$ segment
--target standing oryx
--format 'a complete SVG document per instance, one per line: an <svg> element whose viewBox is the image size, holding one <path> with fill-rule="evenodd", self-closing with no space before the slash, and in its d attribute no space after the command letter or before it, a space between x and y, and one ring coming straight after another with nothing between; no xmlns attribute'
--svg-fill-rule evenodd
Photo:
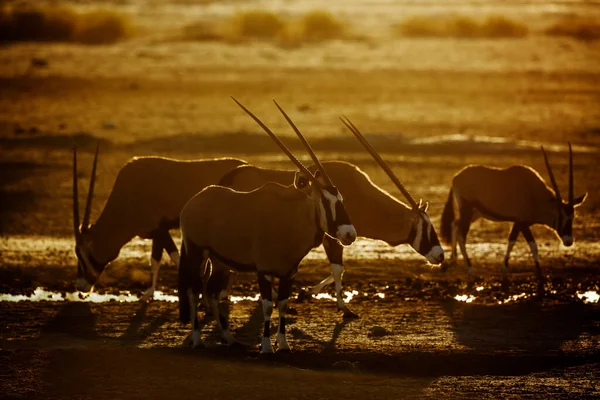
<svg viewBox="0 0 600 400"><path fill-rule="evenodd" d="M367 174L354 165L346 162L336 161L322 162L324 169L335 183L337 188L344 197L344 204L351 218L359 236L384 241L393 246L407 243L434 265L444 261L444 253L434 228L427 214L427 203L416 202L404 186L393 173L390 168L370 145L356 127L348 119L342 120L355 135L391 179L408 201L410 206L404 204L373 183ZM293 179L294 171L266 169L250 165L242 165L225 175L219 184L241 191L249 191L270 181L288 185ZM345 318L357 317L343 301L342 293L343 261L343 247L334 239L326 235L323 238L324 248L331 266L332 274L313 288L313 293L318 293L327 285L335 281L336 296L338 309L343 310Z"/></svg>
<svg viewBox="0 0 600 400"><path fill-rule="evenodd" d="M575 208L582 204L587 197L587 193L577 198L574 197L573 176L573 162L571 146L569 142L569 195L567 203L563 201L546 153L542 146L543 153L553 191L535 170L527 166L517 165L502 169L477 165L465 167L454 176L451 189L444 209L441 224L441 233L444 240L452 243L452 253L450 263L456 262L457 252L456 247L458 243L470 276L473 268L466 252L465 243L470 224L480 217L495 221L509 221L514 223L509 235L507 251L504 260L504 272L507 272L510 253L521 232L527 241L534 259L538 276L542 278L536 243L530 229L530 225L541 224L553 230L566 246L573 245L572 226ZM457 217L454 211L455 205L458 210Z"/></svg>
<svg viewBox="0 0 600 400"><path fill-rule="evenodd" d="M273 348L270 339L270 320L273 308L272 299L272 277L279 277L278 298L279 319L277 341L280 350L289 350L285 334L285 315L292 284L300 262L310 250L320 244L324 233L336 238L344 245L350 245L356 238L356 231L347 214L341 196L300 132L281 108L275 103L305 146L318 168L318 172L313 175L259 119L234 99L238 105L262 127L298 167L292 187L269 183L249 192L241 192L221 186L210 186L191 199L183 208L180 216L182 236L181 261L179 271L179 297L180 319L184 322L192 321L192 337L194 346L200 345L200 332L198 327L197 310L198 296L201 291L206 295L205 285L210 277L210 272L206 272L209 259L236 270L257 272L265 322L261 353L273 353ZM235 341L228 329L228 321L218 313L218 295L209 299L223 339L230 343Z"/></svg>
<svg viewBox="0 0 600 400"><path fill-rule="evenodd" d="M78 259L77 290L90 292L108 264L117 257L122 247L133 238L137 236L152 239L151 267L152 271L152 286L147 290L142 299L152 298L156 285L162 252L164 248L175 264L179 265L179 254L168 230L179 227L179 215L184 204L195 194L207 186L218 182L225 173L246 162L241 160L228 158L196 161L180 161L156 157L134 158L120 170L108 199L102 212L94 224L90 226L89 222L94 189L98 150L96 150L87 201L82 224L79 223L78 189L77 178L77 156L74 148L73 161L73 204L74 228L76 243L75 251Z"/></svg>

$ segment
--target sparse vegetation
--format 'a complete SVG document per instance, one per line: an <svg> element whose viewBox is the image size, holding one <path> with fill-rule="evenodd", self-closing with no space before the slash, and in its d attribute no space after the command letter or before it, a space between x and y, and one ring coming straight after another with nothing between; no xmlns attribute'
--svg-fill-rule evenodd
<svg viewBox="0 0 600 400"><path fill-rule="evenodd" d="M471 17L458 15L452 17L416 16L408 18L394 26L395 32L400 35L410 37L439 37L462 38L512 38L523 37L528 34L528 28L525 24L515 21L503 16L495 15L489 16L481 22L476 20Z"/></svg>
<svg viewBox="0 0 600 400"><path fill-rule="evenodd" d="M565 36L584 41L591 41L600 39L600 22L589 19L568 19L551 26L545 30L545 34L553 36Z"/></svg>
<svg viewBox="0 0 600 400"><path fill-rule="evenodd" d="M203 41L207 40L224 41L234 43L257 40L268 41L284 46L295 46L307 43L313 43L336 39L348 38L345 25L328 12L319 10L311 11L297 18L287 20L275 13L263 10L247 10L235 14L221 23L212 24L204 22L197 22L187 25L182 29L181 38L185 40L194 40Z"/></svg>
<svg viewBox="0 0 600 400"><path fill-rule="evenodd" d="M285 44L299 44L309 42L320 42L335 39L341 39L346 37L346 29L344 24L327 12L316 10L305 14L298 19L290 23L280 37L280 40Z"/></svg>
<svg viewBox="0 0 600 400"><path fill-rule="evenodd" d="M73 42L88 44L107 44L114 43L131 35L132 27L128 20L122 15L109 11L98 10L87 13L79 13L68 7L62 6L35 6L31 5L16 7L7 6L0 7L0 40L5 42L28 41Z"/></svg>

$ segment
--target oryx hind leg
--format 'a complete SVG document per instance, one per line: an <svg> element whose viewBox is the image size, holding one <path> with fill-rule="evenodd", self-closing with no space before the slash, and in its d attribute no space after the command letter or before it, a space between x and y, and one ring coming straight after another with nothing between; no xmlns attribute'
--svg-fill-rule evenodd
<svg viewBox="0 0 600 400"><path fill-rule="evenodd" d="M466 251L466 238L469 231L471 222L473 217L473 208L463 202L459 203L459 217L452 224L453 247L457 241L463 256L465 267L467 268L470 278L473 275L471 262Z"/></svg>
<svg viewBox="0 0 600 400"><path fill-rule="evenodd" d="M291 351L291 349L287 342L286 335L286 314L288 306L288 301L291 291L291 289L294 279L293 277L288 277L284 278L280 278L279 282L278 297L278 307L279 321L276 342L278 347L278 351Z"/></svg>
<svg viewBox="0 0 600 400"><path fill-rule="evenodd" d="M526 240L528 244L535 263L538 279L543 280L544 278L543 273L540 266L538 254L538 247L529 226L524 226L521 228L523 235Z"/></svg>
<svg viewBox="0 0 600 400"><path fill-rule="evenodd" d="M273 353L273 347L270 340L270 322L273 309L272 294L272 276L271 276L259 271L258 274L258 281L259 289L262 300L262 304L264 320L264 326L263 335L261 343L261 354L269 354ZM281 298L280 303L281 305Z"/></svg>
<svg viewBox="0 0 600 400"><path fill-rule="evenodd" d="M508 245L503 264L503 274L505 277L508 272L509 264L509 260L510 254L518 238L518 236L521 231L521 227L518 223L514 223L511 229L508 239Z"/></svg>
<svg viewBox="0 0 600 400"><path fill-rule="evenodd" d="M202 285L201 278L202 271L200 270L203 260L202 253L199 248L190 243L188 248L185 242L182 245L181 255L182 253L181 264L178 273L178 287L180 315L182 322L191 322L192 331L190 336L193 348L201 346L200 328L197 314L197 310L200 290Z"/></svg>
<svg viewBox="0 0 600 400"><path fill-rule="evenodd" d="M221 264L214 260L212 260L212 272L207 287L207 294L208 302L216 321L218 328L220 332L221 340L229 346L237 342L229 330L229 310L222 312L220 305L221 299L225 299L228 307L228 302L227 297L230 280L230 271L228 267Z"/></svg>

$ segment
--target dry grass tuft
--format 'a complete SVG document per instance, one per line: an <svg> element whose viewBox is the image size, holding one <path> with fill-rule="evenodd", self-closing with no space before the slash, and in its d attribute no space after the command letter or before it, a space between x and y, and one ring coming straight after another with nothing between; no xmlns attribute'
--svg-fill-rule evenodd
<svg viewBox="0 0 600 400"><path fill-rule="evenodd" d="M528 29L526 25L512 20L506 17L496 15L488 16L482 23L470 17L464 16L458 16L448 17L416 16L408 18L394 26L395 31L399 36L414 37L438 37L461 38L514 38L523 37L528 34Z"/></svg>
<svg viewBox="0 0 600 400"><path fill-rule="evenodd" d="M132 26L124 16L110 11L94 11L87 13L79 13L70 8L63 6L38 6L28 5L18 7L4 6L0 8L0 40L5 42L28 41L73 42L88 44L105 44L114 43L130 36L133 30Z"/></svg>
<svg viewBox="0 0 600 400"><path fill-rule="evenodd" d="M565 36L584 41L591 41L600 39L600 22L590 19L568 19L553 25L546 29L544 33L553 36Z"/></svg>
<svg viewBox="0 0 600 400"><path fill-rule="evenodd" d="M272 12L263 10L251 10L238 12L232 16L229 20L224 23L221 30L221 36L224 40L232 42L241 42L249 39L272 40L276 39L282 31L285 25L284 21L276 14Z"/></svg>
<svg viewBox="0 0 600 400"><path fill-rule="evenodd" d="M313 10L305 14L297 20L289 24L287 31L282 38L283 42L291 39L297 43L307 43L322 42L334 39L342 39L346 37L346 26L327 11ZM285 37L287 32L288 38Z"/></svg>

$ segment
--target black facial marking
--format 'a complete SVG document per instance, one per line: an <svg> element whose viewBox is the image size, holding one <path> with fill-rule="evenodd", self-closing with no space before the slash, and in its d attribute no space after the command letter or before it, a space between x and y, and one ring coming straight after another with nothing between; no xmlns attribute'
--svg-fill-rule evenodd
<svg viewBox="0 0 600 400"><path fill-rule="evenodd" d="M75 250L78 261L78 277L82 277L90 284L95 284L98 278L104 270L107 264L100 263L95 259L91 253L87 252L87 259L91 265L90 264L87 268L80 248L81 247L77 246ZM89 269L89 266L94 270L93 274Z"/></svg>

